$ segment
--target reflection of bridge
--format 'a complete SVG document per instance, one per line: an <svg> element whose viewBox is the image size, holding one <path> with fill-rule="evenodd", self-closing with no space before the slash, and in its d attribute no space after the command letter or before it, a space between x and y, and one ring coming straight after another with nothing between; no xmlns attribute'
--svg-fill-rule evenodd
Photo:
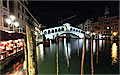
<svg viewBox="0 0 120 75"><path fill-rule="evenodd" d="M69 25L64 25L62 26L57 27L46 29L44 29L43 32L47 40L48 39L52 39L56 38L57 35L60 36L63 34L73 34L81 38L83 38L83 31L80 29L73 27Z"/></svg>

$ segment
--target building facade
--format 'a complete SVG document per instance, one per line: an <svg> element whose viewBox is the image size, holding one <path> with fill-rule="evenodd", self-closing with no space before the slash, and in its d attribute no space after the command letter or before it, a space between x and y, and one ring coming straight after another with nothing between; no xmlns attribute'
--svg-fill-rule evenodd
<svg viewBox="0 0 120 75"><path fill-rule="evenodd" d="M12 26L9 24L7 24L6 19L10 18L11 15L15 16L15 21L18 22L19 26L14 28L14 31L19 32L24 32L25 30L25 25L28 24L27 19L28 21L27 10L28 10L26 6L28 3L28 1L26 0L0 0L0 30L7 31L13 30L13 26Z"/></svg>
<svg viewBox="0 0 120 75"><path fill-rule="evenodd" d="M91 32L93 32L97 34L98 32L98 34L102 34L102 35L107 37L108 36L112 36L113 32L117 32L117 35L120 31L118 30L120 29L119 26L119 17L117 16L110 17L106 17L102 16L103 17L98 18L98 22L93 22L91 25Z"/></svg>
<svg viewBox="0 0 120 75"><path fill-rule="evenodd" d="M7 31L10 30L10 26L5 22L5 20L10 13L9 12L9 0L3 0L5 1L1 0L0 1L0 30L6 31L5 30Z"/></svg>
<svg viewBox="0 0 120 75"><path fill-rule="evenodd" d="M10 1L10 12L12 16L13 14L16 18L16 20L19 24L19 27L15 29L17 30L15 31L24 32L25 30L25 25L29 24L27 22L28 18L27 13L27 9L28 10L26 6L28 3L26 0L12 0L14 1Z"/></svg>
<svg viewBox="0 0 120 75"><path fill-rule="evenodd" d="M76 27L82 30L84 30L84 26L82 22L81 24L77 25Z"/></svg>
<svg viewBox="0 0 120 75"><path fill-rule="evenodd" d="M84 26L83 27L84 31L91 31L91 22L93 22L89 19L86 19L85 23L84 21Z"/></svg>

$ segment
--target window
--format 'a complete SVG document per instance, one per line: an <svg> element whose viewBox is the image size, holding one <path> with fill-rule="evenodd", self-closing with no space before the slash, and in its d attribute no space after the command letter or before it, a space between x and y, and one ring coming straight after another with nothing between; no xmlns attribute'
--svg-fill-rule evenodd
<svg viewBox="0 0 120 75"><path fill-rule="evenodd" d="M8 24L5 22L5 18L4 20L4 27L8 27Z"/></svg>
<svg viewBox="0 0 120 75"><path fill-rule="evenodd" d="M57 29L55 29L55 32L57 32Z"/></svg>
<svg viewBox="0 0 120 75"><path fill-rule="evenodd" d="M47 33L45 30L44 34L46 35Z"/></svg>
<svg viewBox="0 0 120 75"><path fill-rule="evenodd" d="M25 18L25 22L27 22L27 18Z"/></svg>
<svg viewBox="0 0 120 75"><path fill-rule="evenodd" d="M64 28L62 28L62 31L64 31Z"/></svg>
<svg viewBox="0 0 120 75"><path fill-rule="evenodd" d="M59 27L58 31L60 32L61 31Z"/></svg>
<svg viewBox="0 0 120 75"><path fill-rule="evenodd" d="M22 6L22 11L24 14L24 8Z"/></svg>
<svg viewBox="0 0 120 75"><path fill-rule="evenodd" d="M20 18L20 14L18 12L18 18Z"/></svg>
<svg viewBox="0 0 120 75"><path fill-rule="evenodd" d="M24 17L22 15L22 20L24 20Z"/></svg>
<svg viewBox="0 0 120 75"><path fill-rule="evenodd" d="M23 32L25 32L24 23L22 27L23 28Z"/></svg>
<svg viewBox="0 0 120 75"><path fill-rule="evenodd" d="M6 15L3 15L4 20L3 18L4 23L4 27L8 27L8 25L5 20L7 17L8 16L4 13L2 13Z"/></svg>
<svg viewBox="0 0 120 75"><path fill-rule="evenodd" d="M76 31L77 32L78 32L77 28Z"/></svg>
<svg viewBox="0 0 120 75"><path fill-rule="evenodd" d="M75 29L72 30L75 31Z"/></svg>
<svg viewBox="0 0 120 75"><path fill-rule="evenodd" d="M50 34L50 30L48 30L48 34Z"/></svg>
<svg viewBox="0 0 120 75"><path fill-rule="evenodd" d="M52 33L54 33L54 30L52 30Z"/></svg>
<svg viewBox="0 0 120 75"><path fill-rule="evenodd" d="M7 0L3 0L3 6L7 8Z"/></svg>
<svg viewBox="0 0 120 75"><path fill-rule="evenodd" d="M18 2L18 8L20 11L20 4Z"/></svg>

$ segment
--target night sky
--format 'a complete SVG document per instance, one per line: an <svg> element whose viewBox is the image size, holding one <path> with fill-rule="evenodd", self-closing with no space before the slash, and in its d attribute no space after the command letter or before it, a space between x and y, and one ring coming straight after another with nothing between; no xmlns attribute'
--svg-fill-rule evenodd
<svg viewBox="0 0 120 75"><path fill-rule="evenodd" d="M83 22L87 19L93 18L95 19L101 16L104 16L105 7L107 6L108 7L110 12L110 16L118 16L119 14L119 2L111 1L98 1L100 2L96 1L55 1L57 2L53 1L29 1L30 12L33 14L38 21L40 23L45 26L51 27L53 26L57 26L61 24L58 24L58 21L62 19L61 18L65 19L65 18L75 15L77 16L73 18L68 20L64 21L64 23L68 22L69 23L73 26L79 25L78 24Z"/></svg>

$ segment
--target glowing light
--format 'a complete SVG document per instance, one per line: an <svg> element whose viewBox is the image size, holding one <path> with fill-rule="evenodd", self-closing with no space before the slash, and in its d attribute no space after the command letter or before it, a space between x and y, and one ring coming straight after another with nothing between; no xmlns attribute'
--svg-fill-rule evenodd
<svg viewBox="0 0 120 75"><path fill-rule="evenodd" d="M21 39L18 39L18 41L21 41Z"/></svg>
<svg viewBox="0 0 120 75"><path fill-rule="evenodd" d="M67 47L66 42L66 38L64 38L64 45L66 58L67 58L67 54L70 59L71 52L71 48L69 47L71 47L69 43L68 44L68 54L67 51Z"/></svg>
<svg viewBox="0 0 120 75"><path fill-rule="evenodd" d="M97 34L93 32L93 35Z"/></svg>
<svg viewBox="0 0 120 75"><path fill-rule="evenodd" d="M86 34L89 34L91 32L87 31Z"/></svg>
<svg viewBox="0 0 120 75"><path fill-rule="evenodd" d="M95 53L96 43L95 45L95 40L93 40L93 53Z"/></svg>
<svg viewBox="0 0 120 75"><path fill-rule="evenodd" d="M112 64L115 63L117 63L117 47L116 43L113 43L112 48Z"/></svg>
<svg viewBox="0 0 120 75"><path fill-rule="evenodd" d="M10 18L13 22L16 18L14 17L16 16L11 15Z"/></svg>
<svg viewBox="0 0 120 75"><path fill-rule="evenodd" d="M102 45L102 40L99 40L99 46L101 49Z"/></svg>
<svg viewBox="0 0 120 75"><path fill-rule="evenodd" d="M17 22L12 23L17 27L19 26L19 23Z"/></svg>
<svg viewBox="0 0 120 75"><path fill-rule="evenodd" d="M40 46L40 55L42 60L44 60L43 56L44 58L44 55L43 44L38 45Z"/></svg>
<svg viewBox="0 0 120 75"><path fill-rule="evenodd" d="M101 36L103 35L99 34L99 38L103 37Z"/></svg>
<svg viewBox="0 0 120 75"><path fill-rule="evenodd" d="M4 20L9 24L11 24L13 22L9 19Z"/></svg>
<svg viewBox="0 0 120 75"><path fill-rule="evenodd" d="M7 42L6 42L2 42L0 43L7 44Z"/></svg>
<svg viewBox="0 0 120 75"><path fill-rule="evenodd" d="M18 41L19 40L15 40L16 44Z"/></svg>
<svg viewBox="0 0 120 75"><path fill-rule="evenodd" d="M12 40L9 40L9 42L12 42Z"/></svg>
<svg viewBox="0 0 120 75"><path fill-rule="evenodd" d="M117 32L113 32L113 36L116 36L118 33Z"/></svg>

